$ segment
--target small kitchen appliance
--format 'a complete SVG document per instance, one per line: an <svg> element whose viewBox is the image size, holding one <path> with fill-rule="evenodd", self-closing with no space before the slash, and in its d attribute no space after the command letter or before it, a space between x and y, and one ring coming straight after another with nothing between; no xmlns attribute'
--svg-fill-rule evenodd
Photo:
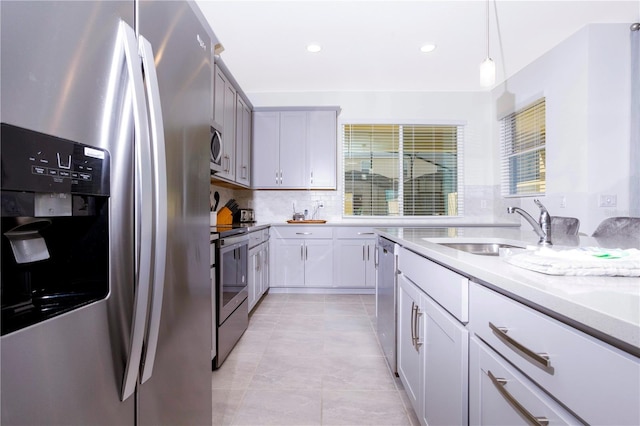
<svg viewBox="0 0 640 426"><path fill-rule="evenodd" d="M246 209L239 209L234 216L234 222L237 223L254 223L255 221L255 211L252 209L248 209L244 208Z"/></svg>

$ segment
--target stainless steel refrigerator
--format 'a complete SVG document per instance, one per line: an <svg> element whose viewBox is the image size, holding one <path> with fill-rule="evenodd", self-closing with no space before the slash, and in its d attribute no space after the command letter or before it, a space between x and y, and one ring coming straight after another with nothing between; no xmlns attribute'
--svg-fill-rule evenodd
<svg viewBox="0 0 640 426"><path fill-rule="evenodd" d="M0 340L1 424L210 425L212 420L211 381L212 314L209 269L209 131L212 118L212 35L195 3L180 1L4 1L0 2L1 30L2 216L2 336Z"/></svg>

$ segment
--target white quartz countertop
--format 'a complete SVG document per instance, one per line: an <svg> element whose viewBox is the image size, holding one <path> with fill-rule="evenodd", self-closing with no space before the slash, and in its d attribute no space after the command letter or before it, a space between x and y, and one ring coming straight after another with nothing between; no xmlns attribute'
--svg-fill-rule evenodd
<svg viewBox="0 0 640 426"><path fill-rule="evenodd" d="M427 228L470 227L520 227L520 222L482 222L471 220L464 221L455 219L427 219L419 221L396 221L364 220L352 221L354 220L340 220L328 221L324 223L308 223L303 222L297 223L288 223L287 221L270 223L270 226L279 227L287 227L304 226L321 227L325 226L334 227L369 227L378 228L382 227L413 228Z"/></svg>
<svg viewBox="0 0 640 426"><path fill-rule="evenodd" d="M376 228L379 234L396 242L406 248L431 259L491 288L591 335L635 355L640 357L640 278L580 276L554 276L527 270L506 263L502 257L476 255L437 244L445 242L496 242L522 246L536 245L538 238L534 231L504 228ZM629 240L605 240L582 236L560 238L553 237L554 248L573 247L587 247L630 248Z"/></svg>

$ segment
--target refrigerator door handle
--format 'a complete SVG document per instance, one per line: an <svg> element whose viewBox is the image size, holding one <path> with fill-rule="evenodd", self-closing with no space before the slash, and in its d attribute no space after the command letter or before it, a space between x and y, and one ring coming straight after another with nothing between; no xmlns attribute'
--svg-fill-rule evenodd
<svg viewBox="0 0 640 426"><path fill-rule="evenodd" d="M129 77L135 135L135 213L134 217L135 237L135 298L132 316L128 355L126 363L121 393L121 401L125 400L135 392L139 372L146 327L147 310L151 277L151 260L153 231L152 227L153 219L151 188L151 158L146 103L144 96L144 85L135 32L129 25L121 21L119 31L119 37L124 48L126 67Z"/></svg>
<svg viewBox="0 0 640 426"><path fill-rule="evenodd" d="M162 308L167 252L167 189L164 129L159 88L155 66L153 50L149 41L140 35L139 40L148 99L151 131L151 152L153 156L153 194L155 246L154 257L151 307L148 320L148 326L142 372L140 383L146 382L152 375L158 340Z"/></svg>

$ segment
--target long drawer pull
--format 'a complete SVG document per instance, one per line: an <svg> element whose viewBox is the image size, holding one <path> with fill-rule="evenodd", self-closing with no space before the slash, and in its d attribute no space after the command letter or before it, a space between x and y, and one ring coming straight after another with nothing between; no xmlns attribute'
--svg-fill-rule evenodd
<svg viewBox="0 0 640 426"><path fill-rule="evenodd" d="M545 353L537 353L526 347L514 339L507 335L508 329L504 327L496 327L493 323L489 322L489 326L499 339L505 343L516 348L541 365L546 368L551 368L551 363L549 355Z"/></svg>
<svg viewBox="0 0 640 426"><path fill-rule="evenodd" d="M507 380L502 378L496 378L489 369L487 373L494 386L510 405L517 411L531 424L535 426L545 426L549 424L549 420L545 417L537 417L531 414L522 404L518 402L516 398L509 393L505 387Z"/></svg>
<svg viewBox="0 0 640 426"><path fill-rule="evenodd" d="M296 232L296 235L312 235L312 232Z"/></svg>

